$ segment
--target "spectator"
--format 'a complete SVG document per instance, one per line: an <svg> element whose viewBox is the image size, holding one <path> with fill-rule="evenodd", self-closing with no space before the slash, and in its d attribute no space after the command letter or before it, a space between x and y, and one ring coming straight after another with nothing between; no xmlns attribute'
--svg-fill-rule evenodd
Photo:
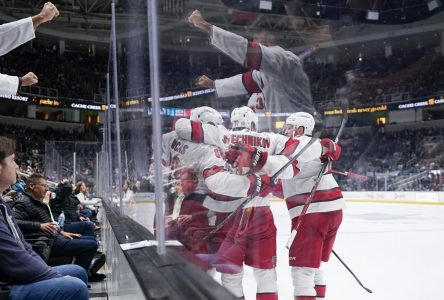
<svg viewBox="0 0 444 300"><path fill-rule="evenodd" d="M84 236L90 236L94 237L94 230L95 224L80 214L80 201L74 196L72 188L72 184L68 181L59 183L59 184L56 190L56 197L50 200L49 204L54 216L54 219L57 220L60 214L64 212L65 217L65 221L64 230L69 232L81 234Z"/></svg>
<svg viewBox="0 0 444 300"><path fill-rule="evenodd" d="M125 203L129 203L130 206L134 206L136 202L135 201L135 197L134 186L132 182L128 180L125 180L124 182L123 189L124 193L123 200L121 200Z"/></svg>
<svg viewBox="0 0 444 300"><path fill-rule="evenodd" d="M74 191L75 196L76 196L83 208L83 209L80 210L80 214L85 217L87 217L91 220L92 220L96 217L97 213L96 207L92 206L96 204L100 201L96 200L88 200L88 189L84 181L79 181L76 183L76 187Z"/></svg>
<svg viewBox="0 0 444 300"><path fill-rule="evenodd" d="M51 251L51 257L59 257L74 256L76 264L88 271L90 280L98 276L93 276L104 263L102 259L100 261L96 260L94 264L91 263L99 245L93 236L85 236L75 233L66 232L59 227L54 221L50 208L42 201L48 189L46 179L40 175L34 174L28 178L26 190L13 205L13 211L19 226L24 233L33 233L48 234L54 237L54 242ZM104 276L103 279L107 276L100 274Z"/></svg>
<svg viewBox="0 0 444 300"><path fill-rule="evenodd" d="M9 290L9 299L13 300L18 299L40 299L44 300L61 299L77 299L84 300L88 299L87 279L85 270L75 265L65 265L51 268L34 252L29 244L25 240L8 206L0 195L0 256L2 259L0 266L0 288ZM4 191L12 184L16 181L16 172L19 168L15 162L15 142L5 137L0 137L0 192Z"/></svg>

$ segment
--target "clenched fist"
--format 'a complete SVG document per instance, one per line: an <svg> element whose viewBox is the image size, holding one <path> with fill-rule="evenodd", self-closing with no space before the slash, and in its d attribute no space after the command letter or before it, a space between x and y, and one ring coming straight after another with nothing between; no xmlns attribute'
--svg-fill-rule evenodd
<svg viewBox="0 0 444 300"><path fill-rule="evenodd" d="M50 2L46 2L43 8L40 13L40 14L42 17L42 23L45 22L50 21L55 17L59 16L59 12L55 5Z"/></svg>
<svg viewBox="0 0 444 300"><path fill-rule="evenodd" d="M195 27L205 31L209 33L211 30L211 24L206 21L205 20L199 10L195 10L188 16L187 20L189 23Z"/></svg>
<svg viewBox="0 0 444 300"><path fill-rule="evenodd" d="M203 75L198 78L197 78L196 82L195 82L197 86L209 88L214 88L214 81L205 75Z"/></svg>
<svg viewBox="0 0 444 300"><path fill-rule="evenodd" d="M22 85L23 86L30 86L35 84L38 83L38 77L32 72L30 72L25 75L21 77Z"/></svg>

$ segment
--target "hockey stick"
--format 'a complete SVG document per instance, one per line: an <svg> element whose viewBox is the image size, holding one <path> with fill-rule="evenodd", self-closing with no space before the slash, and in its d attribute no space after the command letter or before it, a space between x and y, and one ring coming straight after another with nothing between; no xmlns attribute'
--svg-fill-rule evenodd
<svg viewBox="0 0 444 300"><path fill-rule="evenodd" d="M238 212L244 208L246 204L247 204L259 194L260 190L255 192L248 197L233 211L223 220L212 230L202 239L207 240L218 231L235 216ZM273 184L279 175L308 149L320 136L321 132L320 131L313 135L313 136L305 146L294 156L281 168L272 176L270 180L271 184Z"/></svg>
<svg viewBox="0 0 444 300"><path fill-rule="evenodd" d="M332 250L332 252L336 257L342 264L351 274L363 289L364 289L369 293L374 293L369 288L365 287L357 277L351 270L344 262L334 250Z"/></svg>
<svg viewBox="0 0 444 300"><path fill-rule="evenodd" d="M364 181L368 179L368 176L355 173L343 171L333 170L335 169L331 169L327 171L327 173L331 173L341 175L345 175L343 176L349 177L353 179Z"/></svg>
<svg viewBox="0 0 444 300"><path fill-rule="evenodd" d="M305 202L302 210L299 216L295 227L292 231L290 235L289 239L286 244L286 249L290 249L291 246L302 223L302 221L307 212L310 205L313 199L318 186L329 164L329 160L322 165L322 166L316 178L315 179L314 184L310 192L310 193ZM344 129L348 119L347 109L343 108L342 111L343 111L342 116L341 125L335 138L334 142L337 143Z"/></svg>

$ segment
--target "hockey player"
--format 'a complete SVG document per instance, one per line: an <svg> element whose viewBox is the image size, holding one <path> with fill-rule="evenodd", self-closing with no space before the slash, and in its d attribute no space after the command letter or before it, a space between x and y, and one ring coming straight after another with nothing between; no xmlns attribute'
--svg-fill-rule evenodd
<svg viewBox="0 0 444 300"><path fill-rule="evenodd" d="M332 251L336 235L342 220L342 213L345 203L340 189L332 174L324 174L314 195L313 200L289 249L289 263L292 268L292 275L295 300L312 300L325 297L326 286L324 276L321 268L321 262L327 262ZM310 161L299 162L298 167L301 171L291 179L282 180L283 193L292 222L292 230L296 226L305 202L310 193L314 181L326 160L338 160L341 150L339 146L329 139L323 139L321 143L323 147L323 153L321 157ZM315 124L314 117L307 113L299 112L288 116L286 123L286 134L291 138L312 135ZM239 156L237 160L240 168L255 168L250 157L254 156L249 151Z"/></svg>
<svg viewBox="0 0 444 300"><path fill-rule="evenodd" d="M293 53L278 46L268 46L264 43L249 42L245 38L222 29L207 22L197 9L188 17L189 23L209 34L211 44L219 50L237 62L247 67L251 70L243 74L239 74L232 77L213 81L206 76L198 79L198 84L209 87L215 87L218 97L225 97L259 93L263 93L264 111L275 113L302 111L316 114L312 101L309 80L303 69L299 58Z"/></svg>
<svg viewBox="0 0 444 300"><path fill-rule="evenodd" d="M300 151L300 149L310 141L310 136L300 136L296 138L288 138L281 135L270 133L258 133L254 132L257 122L257 118L250 108L246 107L233 109L232 116L233 131L229 132L221 128L200 123L192 120L181 119L176 122L176 131L178 135L192 141L199 142L212 143L225 150L225 159L230 163L238 163L238 173L258 172L258 174L274 174L291 156ZM236 217L235 224L230 231L218 254L217 269L223 273L223 283L237 296L242 297L242 284L241 286L243 255L245 255L245 263L254 267L258 282L258 299L273 299L278 296L270 291L275 290L275 283L272 279L273 270L266 264L267 254L275 253L275 249L271 244L275 243L275 238L269 234L274 226L268 200L262 197L257 197L240 213ZM317 141L299 157L301 161L311 161L320 157L322 150L321 144ZM250 156L248 161L251 162L253 155L258 154L260 158L253 164L243 164L239 156L240 152L236 147L227 149L227 145L235 145L240 144L249 151ZM292 167L288 167L281 175L285 178L292 178L299 171L296 160ZM270 250L274 252L256 253L252 252L251 248ZM263 229L263 235L253 234L259 228ZM260 247L255 244L258 240L262 240ZM228 269L226 263L230 264L233 269ZM266 197L266 191L261 194ZM266 286L261 284L267 282ZM261 219L266 221L261 223Z"/></svg>
<svg viewBox="0 0 444 300"><path fill-rule="evenodd" d="M276 280L276 275L274 270L276 249L275 240L276 233L271 213L264 198L268 193L265 187L270 185L269 177L250 174L241 176L227 172L224 167L225 163L223 159L219 148L201 143L190 142L180 138L174 132L164 135L163 145L164 151L164 161L168 163L174 161L176 168L186 166L194 169L200 181L194 193L207 193L203 202L203 206L216 213L215 227L227 217L227 213L232 212L243 202L245 198L254 194L258 196L253 203L254 208L250 207L237 215L235 219L216 233L217 239L211 243L221 243L229 228L235 228L228 236L227 241L219 251L215 261L216 266L222 273L222 283L237 296L242 297L243 293L241 285L242 276L239 272L245 258L245 263L255 267L255 272L258 282L258 290L257 299L277 299ZM194 126L195 131L194 138L203 141L202 125L216 128L217 132L222 132L216 126L222 123L221 116L213 109L205 107L193 110L191 115L192 123L201 126ZM261 139L252 139L246 138L246 140L254 141L258 143ZM208 191L204 186L198 187L204 181ZM231 227L233 222L239 226ZM250 136L255 135L251 131Z"/></svg>
<svg viewBox="0 0 444 300"><path fill-rule="evenodd" d="M222 273L222 284L236 296L242 299L244 295L242 286L243 268L243 263L252 267L257 283L257 294L256 299L265 300L273 300L278 299L277 287L276 263L276 229L268 198L256 196L234 217L234 223L222 244L213 263L218 271ZM273 138L269 135L257 133L258 117L248 106L233 109L231 116L232 130L223 136L223 142L226 146L241 143L257 147L265 151L275 151L276 143L287 139L282 136ZM229 163L232 158L227 158ZM226 157L231 155L227 152Z"/></svg>
<svg viewBox="0 0 444 300"><path fill-rule="evenodd" d="M192 195L195 199L199 198L204 208L209 210L209 227L217 226L227 215L238 207L242 201L242 198L252 194L256 189L260 189L262 184L261 177L252 175L246 176L238 176L224 171L225 162L222 157L221 150L217 147L200 143L196 143L182 139L174 131L163 135L163 142L162 140L163 151L162 158L165 165L176 169L184 167L192 168L197 175L198 183ZM192 110L191 117L198 124L202 125L202 122L210 126L220 126L223 122L222 118L218 112L209 107L201 107ZM210 241L210 253L216 253L226 235L226 233L230 228L232 222L228 222ZM207 183L212 187L212 192L208 192Z"/></svg>

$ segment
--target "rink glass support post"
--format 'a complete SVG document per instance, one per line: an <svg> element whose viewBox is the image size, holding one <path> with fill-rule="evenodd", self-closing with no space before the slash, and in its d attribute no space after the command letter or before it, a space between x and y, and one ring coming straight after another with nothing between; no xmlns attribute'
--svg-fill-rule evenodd
<svg viewBox="0 0 444 300"><path fill-rule="evenodd" d="M114 0L111 6L112 10L112 45L113 67L113 77L114 89L115 111L116 139L117 159L118 167L117 165L118 186L120 206L119 210L120 216L123 216L123 195L122 164L121 148L120 133L120 121L119 98L118 83L117 60L116 33L116 26L115 5Z"/></svg>
<svg viewBox="0 0 444 300"><path fill-rule="evenodd" d="M74 150L73 155L73 183L75 186L76 182L76 153Z"/></svg>
<svg viewBox="0 0 444 300"><path fill-rule="evenodd" d="M148 35L149 43L149 56L150 68L151 88L152 106L153 110L152 117L152 126L153 130L152 135L152 142L154 159L155 173L155 190L156 212L156 236L158 244L157 253L161 255L166 253L165 242L164 209L163 188L162 183L161 144L161 128L160 105L160 92L159 85L160 81L159 74L159 52L158 37L157 14L157 1L153 0L147 0Z"/></svg>
<svg viewBox="0 0 444 300"><path fill-rule="evenodd" d="M99 188L98 187L99 181L99 152L96 152L96 172L95 176L96 180L95 178L96 183L95 184L95 189ZM104 132L103 135L105 135ZM99 186L102 187L102 185Z"/></svg>
<svg viewBox="0 0 444 300"><path fill-rule="evenodd" d="M111 119L112 116L111 111L111 104L110 77L108 72L106 76L107 80L107 107L106 111L107 135L108 136L107 141L107 145L108 149L107 153L108 165L108 182L107 199L112 202L113 201L112 196L113 196L112 183L113 174L112 159L112 140Z"/></svg>

